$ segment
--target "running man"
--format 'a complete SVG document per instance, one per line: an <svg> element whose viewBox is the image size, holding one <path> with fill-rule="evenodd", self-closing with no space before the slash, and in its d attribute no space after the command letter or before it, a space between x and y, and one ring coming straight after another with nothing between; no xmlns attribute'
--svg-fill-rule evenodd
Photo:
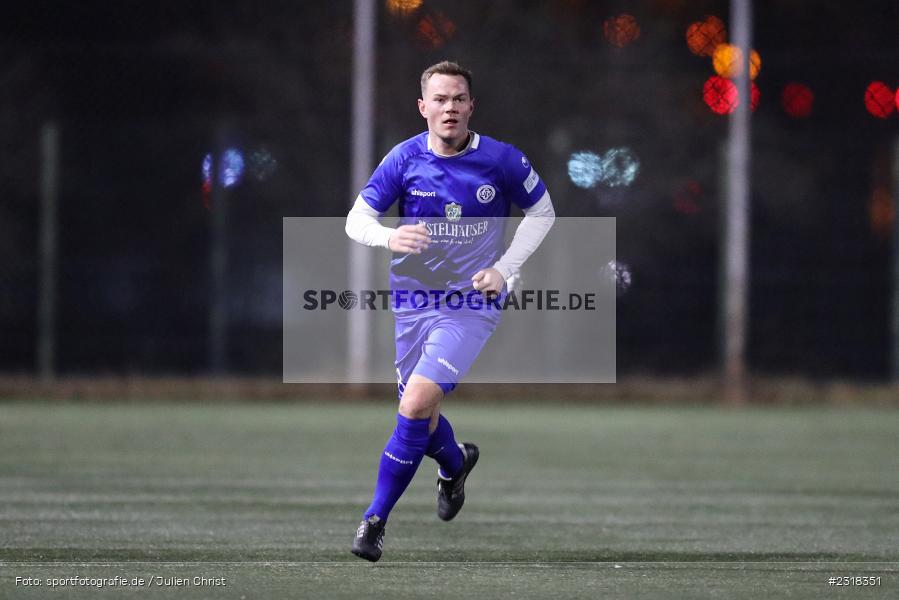
<svg viewBox="0 0 899 600"><path fill-rule="evenodd" d="M554 210L547 189L526 158L517 148L468 130L474 107L471 72L445 60L426 69L421 76L420 114L427 122L428 130L395 146L379 164L348 215L345 232L354 240L368 246L388 248L394 253L390 276L396 327L396 370L400 400L396 427L382 453L373 499L359 524L351 552L374 563L381 557L385 527L390 512L411 481L424 455L438 462L437 513L444 522L453 519L465 503L464 482L480 457L477 445L457 442L449 421L440 412L441 402L468 370L497 325L500 311L483 309L502 295L507 283L540 244L554 222ZM503 219L509 216L512 203L521 208L525 215L508 248L503 252ZM379 220L397 200L401 224L396 229L383 226ZM452 302L455 293L476 310L456 310Z"/></svg>

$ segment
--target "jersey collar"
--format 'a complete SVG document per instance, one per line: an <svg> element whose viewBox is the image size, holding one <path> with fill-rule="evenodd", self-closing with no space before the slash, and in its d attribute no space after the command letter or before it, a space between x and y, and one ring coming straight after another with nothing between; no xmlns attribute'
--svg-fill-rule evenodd
<svg viewBox="0 0 899 600"><path fill-rule="evenodd" d="M468 145L462 150L456 154L452 155L444 155L435 151L431 145L429 133L426 135L427 145L427 149L434 155L440 158L449 159L460 157L478 148L480 140L480 135L473 131L469 131L471 133Z"/></svg>

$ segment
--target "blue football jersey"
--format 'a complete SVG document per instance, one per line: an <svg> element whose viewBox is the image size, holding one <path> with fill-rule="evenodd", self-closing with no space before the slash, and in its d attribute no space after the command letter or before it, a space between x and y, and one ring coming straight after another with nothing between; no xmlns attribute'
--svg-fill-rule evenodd
<svg viewBox="0 0 899 600"><path fill-rule="evenodd" d="M395 202L399 202L400 224L426 224L432 243L422 254L395 254L391 264L391 287L395 295L397 290L459 290L463 293L472 290L471 277L478 271L492 266L503 254L504 226L513 204L523 209L533 206L546 192L545 186L523 153L513 146L473 132L467 148L454 156L440 156L429 148L427 131L397 145L386 155L361 192L362 199L378 212L385 213ZM418 308L411 303L400 306L394 303L393 309L400 314Z"/></svg>

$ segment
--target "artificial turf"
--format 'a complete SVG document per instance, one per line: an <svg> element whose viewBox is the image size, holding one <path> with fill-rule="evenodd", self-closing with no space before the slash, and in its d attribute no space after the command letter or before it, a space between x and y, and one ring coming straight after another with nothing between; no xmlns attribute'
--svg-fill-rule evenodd
<svg viewBox="0 0 899 600"><path fill-rule="evenodd" d="M596 407L564 404L446 403L459 439L479 443L482 458L467 485L467 504L455 521L443 524L435 515L435 467L427 458L388 522L384 558L372 565L348 553L353 533L370 498L380 451L393 426L394 404L301 403L297 404L53 403L23 401L0 404L0 598L170 597L175 598L417 598L421 597L536 598L826 597L846 590L828 583L831 576L881 576L880 585L852 591L868 598L899 596L899 411L886 409L653 407ZM144 589L67 585L49 589L48 578L110 577L144 578ZM15 577L39 578L41 587L16 585ZM226 585L196 585L193 577L223 580Z"/></svg>

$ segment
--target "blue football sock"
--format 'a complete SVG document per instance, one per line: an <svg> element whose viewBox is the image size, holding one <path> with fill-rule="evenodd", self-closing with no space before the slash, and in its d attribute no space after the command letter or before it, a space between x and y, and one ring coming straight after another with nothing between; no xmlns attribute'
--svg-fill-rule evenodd
<svg viewBox="0 0 899 600"><path fill-rule="evenodd" d="M397 413L397 427L388 441L381 457L377 481L372 502L364 515L364 519L376 515L386 521L392 509L411 481L423 457L429 438L428 430L430 419L409 419Z"/></svg>
<svg viewBox="0 0 899 600"><path fill-rule="evenodd" d="M436 429L430 436L425 454L439 462L441 477L453 477L461 471L464 459L462 451L457 445L452 427L448 420L441 413Z"/></svg>

